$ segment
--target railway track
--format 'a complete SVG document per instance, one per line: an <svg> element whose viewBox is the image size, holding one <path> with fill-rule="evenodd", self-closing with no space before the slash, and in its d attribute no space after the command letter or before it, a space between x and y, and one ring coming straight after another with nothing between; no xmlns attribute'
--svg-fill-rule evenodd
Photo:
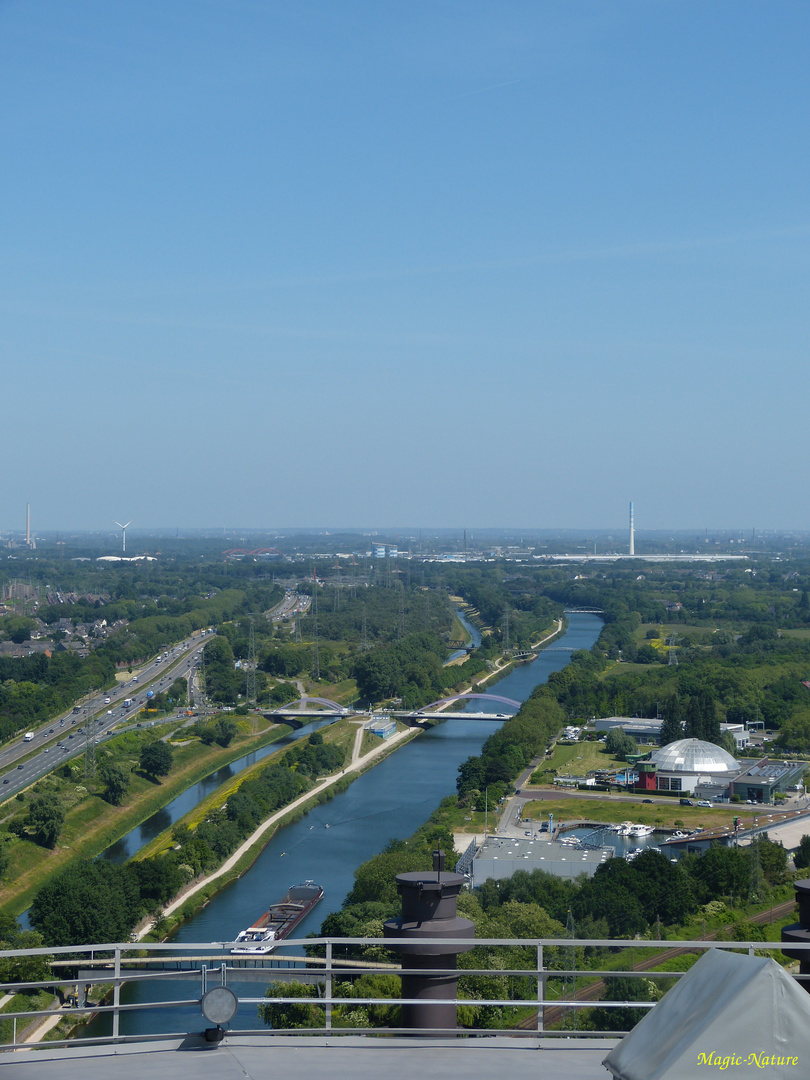
<svg viewBox="0 0 810 1080"><path fill-rule="evenodd" d="M640 972L651 970L671 958L694 953L698 950L686 947L666 950L635 964L630 970ZM790 914L796 905L795 899L774 906L752 917L748 921L759 924L764 924L778 921ZM575 1000L582 1003L600 1000L605 988L605 979L600 979L576 991ZM564 1009L560 1006L550 1006L545 1008L544 1023L547 1028L561 1022ZM537 1011L514 1026L516 1030L537 1031ZM731 929L734 924L730 923L720 930L714 931L705 938L707 942L715 940L721 931ZM619 970L616 975L622 975Z"/></svg>

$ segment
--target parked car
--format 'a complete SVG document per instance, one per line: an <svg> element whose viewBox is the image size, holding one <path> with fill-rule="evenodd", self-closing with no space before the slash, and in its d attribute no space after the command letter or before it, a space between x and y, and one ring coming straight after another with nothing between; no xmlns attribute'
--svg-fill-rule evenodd
<svg viewBox="0 0 810 1080"><path fill-rule="evenodd" d="M707 800L698 800L697 806L702 807L709 808L713 807L711 801Z"/></svg>

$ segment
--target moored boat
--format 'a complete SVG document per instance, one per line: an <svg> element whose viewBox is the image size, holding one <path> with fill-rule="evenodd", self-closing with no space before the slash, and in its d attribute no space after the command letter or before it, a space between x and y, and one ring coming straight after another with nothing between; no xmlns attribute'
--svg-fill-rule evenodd
<svg viewBox="0 0 810 1080"><path fill-rule="evenodd" d="M654 830L653 827L643 824L633 824L630 829L629 835L634 836L644 836L652 834Z"/></svg>

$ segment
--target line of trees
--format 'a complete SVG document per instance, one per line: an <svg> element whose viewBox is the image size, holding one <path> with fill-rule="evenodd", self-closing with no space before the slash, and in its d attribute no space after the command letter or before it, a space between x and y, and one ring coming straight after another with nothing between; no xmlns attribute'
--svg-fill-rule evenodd
<svg viewBox="0 0 810 1080"><path fill-rule="evenodd" d="M103 861L76 860L40 889L31 907L31 923L50 946L126 940L133 927L144 917L170 900L193 876L213 870L268 816L308 790L319 776L338 770L346 760L343 751L325 741L317 731L301 745L293 746L283 757L240 785L223 806L215 809L194 829L179 824L173 831L174 848L164 854L119 866ZM157 779L171 763L171 749L164 743L155 741L141 750L141 768ZM114 768L111 764L106 781L109 786ZM129 772L124 770L123 782L128 784Z"/></svg>

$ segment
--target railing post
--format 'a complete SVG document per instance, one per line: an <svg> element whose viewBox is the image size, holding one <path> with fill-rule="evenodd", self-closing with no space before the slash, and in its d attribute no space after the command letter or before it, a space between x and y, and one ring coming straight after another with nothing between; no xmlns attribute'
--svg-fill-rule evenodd
<svg viewBox="0 0 810 1080"><path fill-rule="evenodd" d="M333 990L332 971L332 942L327 940L326 949L325 978L325 1025L326 1029L331 1029L332 1013L332 994Z"/></svg>
<svg viewBox="0 0 810 1080"><path fill-rule="evenodd" d="M538 943L537 950L537 992L538 998L537 1021L537 1032L544 1032L544 1005L542 1004L545 1000L546 994L546 976L544 970L544 948L542 943Z"/></svg>
<svg viewBox="0 0 810 1080"><path fill-rule="evenodd" d="M114 976L115 980L113 994L113 1003L114 1009L112 1023L112 1037L116 1040L119 1036L119 1021L120 1015L119 1011L120 1001L121 952L120 947L116 946L114 953Z"/></svg>

